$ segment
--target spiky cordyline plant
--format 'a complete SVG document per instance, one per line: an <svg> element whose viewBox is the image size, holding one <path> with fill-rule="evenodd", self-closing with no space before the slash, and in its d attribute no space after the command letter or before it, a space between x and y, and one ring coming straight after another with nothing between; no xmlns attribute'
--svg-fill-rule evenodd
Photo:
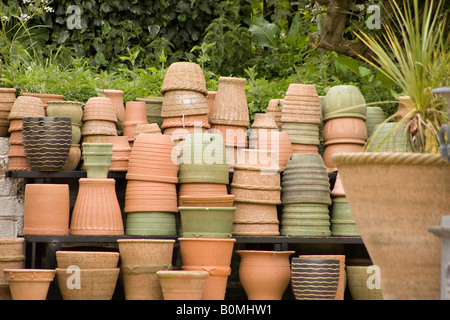
<svg viewBox="0 0 450 320"><path fill-rule="evenodd" d="M434 1L425 1L421 12L418 0L403 0L403 10L396 1L389 0L393 8L392 26L384 23L382 38L377 37L361 31L356 36L372 51L373 55L372 59L361 57L381 72L399 86L403 90L402 95L408 95L414 103L408 106L409 113L405 118L413 118L407 125L410 136L411 147L418 152L437 152L439 128L448 121L446 104L442 99L431 92L435 88L447 86L449 82L450 68L450 57L449 53L450 41L450 35L448 31L447 16L443 9L444 0Z"/></svg>

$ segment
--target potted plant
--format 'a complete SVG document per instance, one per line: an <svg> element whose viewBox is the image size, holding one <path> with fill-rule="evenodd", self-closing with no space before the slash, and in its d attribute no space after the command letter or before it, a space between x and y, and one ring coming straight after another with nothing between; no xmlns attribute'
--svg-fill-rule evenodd
<svg viewBox="0 0 450 320"><path fill-rule="evenodd" d="M398 85L413 102L409 107L409 128L411 152L368 152L335 154L332 159L338 169L353 216L373 263L380 267L382 288L384 299L440 299L440 240L428 231L426 227L439 224L443 215L448 214L450 206L450 164L445 162L438 152L437 145L439 128L448 121L444 102L442 98L432 93L433 88L445 87L448 82L449 48L450 36L445 30L446 14L442 9L444 1L428 1L419 9L419 0L410 0L401 8L396 2L391 1L393 12L392 26L385 25L383 40L361 32L358 37L373 52L373 59L367 61Z"/></svg>

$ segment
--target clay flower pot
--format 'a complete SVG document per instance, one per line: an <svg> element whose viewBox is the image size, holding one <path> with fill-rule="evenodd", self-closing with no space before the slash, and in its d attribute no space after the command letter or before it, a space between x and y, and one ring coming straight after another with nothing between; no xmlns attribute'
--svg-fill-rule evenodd
<svg viewBox="0 0 450 320"><path fill-rule="evenodd" d="M121 270L123 277L125 296L126 300L163 300L163 295L160 282L156 273L161 270L170 270L172 267L172 257L175 240L167 239L117 239L120 254Z"/></svg>
<svg viewBox="0 0 450 320"><path fill-rule="evenodd" d="M266 132L261 132L258 136L257 149L275 153L278 155L278 165L281 171L284 171L288 161L293 152L292 144L289 138L288 133L280 131L271 130Z"/></svg>
<svg viewBox="0 0 450 320"><path fill-rule="evenodd" d="M173 270L161 270L156 272L160 282L164 300L201 300L203 293L206 280L209 275L209 273L205 271L195 271Z"/></svg>
<svg viewBox="0 0 450 320"><path fill-rule="evenodd" d="M323 112L323 121L327 121L334 118L341 117L354 117L366 120L366 103L364 97L356 86L348 85L339 85L331 88L329 90L325 96L325 100Z"/></svg>
<svg viewBox="0 0 450 320"><path fill-rule="evenodd" d="M295 253L295 251L274 251L252 250L236 250L240 257L239 268L239 280L247 295L248 300L281 300L284 293L290 282L290 267L289 256Z"/></svg>
<svg viewBox="0 0 450 320"><path fill-rule="evenodd" d="M213 124L208 132L214 134L220 134L224 141L225 146L236 147L246 147L248 143L247 140L247 128L244 126L233 125L223 124Z"/></svg>
<svg viewBox="0 0 450 320"><path fill-rule="evenodd" d="M417 300L440 299L440 258L441 254L440 239L427 231L427 226L439 225L443 215L448 215L450 184L450 165L438 154L387 152L361 152L361 153L334 154L332 161L336 164L354 220L372 260L382 271L381 289L386 300L397 299L403 300L410 299ZM420 182L417 181L417 172L420 172Z"/></svg>
<svg viewBox="0 0 450 320"><path fill-rule="evenodd" d="M24 212L24 220L23 235L69 235L69 216L70 210L69 187L67 184L27 184L25 187Z"/></svg>
<svg viewBox="0 0 450 320"><path fill-rule="evenodd" d="M251 124L251 129L249 137L249 148L252 149L256 148L257 144L257 140L258 134L259 129L274 129L278 130L279 129L275 121L275 117L271 114L257 113L253 116L255 117L252 126Z"/></svg>
<svg viewBox="0 0 450 320"><path fill-rule="evenodd" d="M283 204L280 225L280 235L285 236L307 236L312 237L331 236L330 219L328 204L304 203L296 203L292 204Z"/></svg>
<svg viewBox="0 0 450 320"><path fill-rule="evenodd" d="M10 121L8 119L9 114L14 103L16 98L16 88L0 88L0 137L8 137L8 129L10 125Z"/></svg>
<svg viewBox="0 0 450 320"><path fill-rule="evenodd" d="M191 196L179 196L180 206L185 207L232 207L234 202L235 196L226 194L227 195L215 195L207 196L209 195Z"/></svg>
<svg viewBox="0 0 450 320"><path fill-rule="evenodd" d="M233 223L235 207L179 207L183 232L181 236L189 238L231 238L231 234Z"/></svg>
<svg viewBox="0 0 450 320"><path fill-rule="evenodd" d="M123 97L123 91L121 90L107 89L101 91L105 96L105 97L110 99L112 103L113 107L115 113L117 118L115 119L119 119L122 123L125 121L125 111Z"/></svg>
<svg viewBox="0 0 450 320"><path fill-rule="evenodd" d="M292 143L293 150L293 154L298 153L309 153L318 154L319 152L319 148L317 145L303 144L298 144Z"/></svg>
<svg viewBox="0 0 450 320"><path fill-rule="evenodd" d="M66 269L72 266L76 266L82 269L110 269L117 268L119 259L119 252L95 251L86 251L58 250L55 254L58 268L62 269Z"/></svg>
<svg viewBox="0 0 450 320"><path fill-rule="evenodd" d="M237 239L205 238L186 238L182 237L178 238L180 247L182 266L183 270L191 271L195 270L200 271L208 271L209 275L206 280L202 300L224 300L228 277L231 272L230 266L234 243Z"/></svg>
<svg viewBox="0 0 450 320"><path fill-rule="evenodd" d="M331 228L331 232L333 236L361 236L353 217L349 206L348 201L345 196L333 197L333 204L330 215Z"/></svg>
<svg viewBox="0 0 450 320"><path fill-rule="evenodd" d="M9 114L7 119L10 120L18 119L22 119L25 117L45 117L45 109L42 101L38 98L26 96L20 95L22 96L17 97L12 106Z"/></svg>
<svg viewBox="0 0 450 320"><path fill-rule="evenodd" d="M21 237L13 238L15 237L2 237L0 240L0 285L7 285L8 283L3 272L4 269L19 269L24 268L25 262L25 238Z"/></svg>
<svg viewBox="0 0 450 320"><path fill-rule="evenodd" d="M235 236L280 236L279 227L279 221L278 219L277 204L244 202L236 201L233 203L236 208L233 224L232 235Z"/></svg>
<svg viewBox="0 0 450 320"><path fill-rule="evenodd" d="M3 271L9 284L12 300L46 300L49 287L55 276L55 270L41 269L4 269Z"/></svg>
<svg viewBox="0 0 450 320"><path fill-rule="evenodd" d="M72 144L69 153L68 157L65 164L62 169L62 171L74 171L78 166L80 162L82 154L82 152L79 144Z"/></svg>
<svg viewBox="0 0 450 320"><path fill-rule="evenodd" d="M313 123L288 122L283 122L282 125L281 131L288 133L290 141L294 144L306 144L319 145L320 143L319 124Z"/></svg>
<svg viewBox="0 0 450 320"><path fill-rule="evenodd" d="M215 97L217 93L217 91L208 91L208 93L206 97L208 108L209 109L208 114L211 112L213 102L214 102Z"/></svg>
<svg viewBox="0 0 450 320"><path fill-rule="evenodd" d="M345 139L348 141L355 141L355 143L365 144L367 137L367 129L365 125L365 120L358 118L352 118L342 117L328 120L324 125L323 132L323 138L326 143L334 143L335 141L339 141L339 139Z"/></svg>
<svg viewBox="0 0 450 320"><path fill-rule="evenodd" d="M48 107L48 103L52 101L63 101L64 97L64 95L55 94L37 93L21 93L21 95L26 96L34 97L39 98L42 102L45 109Z"/></svg>
<svg viewBox="0 0 450 320"><path fill-rule="evenodd" d="M75 235L124 235L122 215L116 193L114 179L105 179L81 178L79 181L79 190L73 210L70 225L70 234Z"/></svg>
<svg viewBox="0 0 450 320"><path fill-rule="evenodd" d="M210 113L210 124L224 124L242 126L246 127L250 125L249 113L247 100L245 92L245 86L246 80L241 78L225 77L219 77L219 82L217 92Z"/></svg>
<svg viewBox="0 0 450 320"><path fill-rule="evenodd" d="M90 97L84 107L83 118L83 122L92 120L109 121L114 123L118 123L118 119L115 107L111 99L106 97Z"/></svg>
<svg viewBox="0 0 450 320"><path fill-rule="evenodd" d="M162 104L161 113L162 118L171 117L177 117L199 115L208 114L209 108L207 103L205 94L197 91L183 90L174 90L165 92Z"/></svg>
<svg viewBox="0 0 450 320"><path fill-rule="evenodd" d="M87 173L87 178L96 179L106 179L111 166L111 162L113 151L113 143L83 143L82 145L83 165Z"/></svg>
<svg viewBox="0 0 450 320"><path fill-rule="evenodd" d="M347 284L351 295L353 300L383 300L383 295L380 287L377 287L378 282L374 281L370 281L369 278L373 278L373 271L370 270L375 266L346 266ZM373 286L368 287L368 283L372 284Z"/></svg>
<svg viewBox="0 0 450 320"><path fill-rule="evenodd" d="M339 282L340 268L340 262L338 259L322 258L292 258L291 267L291 286L296 300L334 300L336 295Z"/></svg>
<svg viewBox="0 0 450 320"><path fill-rule="evenodd" d="M117 129L116 125L113 121L105 120L86 120L83 124L82 128L81 129L81 134L84 136L102 135L109 136L116 136L117 134Z"/></svg>
<svg viewBox="0 0 450 320"><path fill-rule="evenodd" d="M367 138L370 138L376 126L382 123L386 120L386 115L385 115L383 110L379 107L373 107L368 106L366 112L367 119L365 123L367 131Z"/></svg>
<svg viewBox="0 0 450 320"><path fill-rule="evenodd" d="M272 114L274 117L278 128L281 129L282 122L281 121L282 111L282 107L283 99L270 99L266 111L267 114Z"/></svg>
<svg viewBox="0 0 450 320"><path fill-rule="evenodd" d="M153 236L177 236L176 221L176 212L161 212L147 211L145 212L128 212L126 215L126 235Z"/></svg>
<svg viewBox="0 0 450 320"><path fill-rule="evenodd" d="M70 117L73 124L81 124L83 117L83 110L81 102L73 101L49 101L46 111L46 115L49 117Z"/></svg>
<svg viewBox="0 0 450 320"><path fill-rule="evenodd" d="M147 122L151 124L156 124L161 127L163 118L162 119L161 113L163 97L159 97L155 96L156 97L138 97L137 96L136 101L144 101L146 104L146 106Z"/></svg>
<svg viewBox="0 0 450 320"><path fill-rule="evenodd" d="M332 160L333 154L344 153L358 153L364 151L364 144L359 143L355 143L352 141L346 142L346 140L342 140L337 143L329 144L324 144L325 148L322 155L324 163L327 169L327 172L336 172L337 170L336 164Z"/></svg>
<svg viewBox="0 0 450 320"><path fill-rule="evenodd" d="M113 145L112 149L111 164L109 171L128 171L128 166L129 159L131 152L131 148L129 142L128 136L112 136L108 138L108 143L112 143Z"/></svg>
<svg viewBox="0 0 450 320"><path fill-rule="evenodd" d="M125 205L124 212L128 213L133 212L178 212L177 201L176 184L172 183L155 181L129 180L128 178L125 196Z"/></svg>
<svg viewBox="0 0 450 320"><path fill-rule="evenodd" d="M32 169L36 171L60 171L66 162L70 149L72 138L72 129L71 122L69 117L25 117L23 121L23 140L26 155Z"/></svg>
<svg viewBox="0 0 450 320"><path fill-rule="evenodd" d="M202 93L203 95L207 95L206 83L204 75L202 70L200 66L194 63L190 62L175 62L170 65L165 75L162 86L160 91L164 96L168 91L180 90L193 91Z"/></svg>
<svg viewBox="0 0 450 320"><path fill-rule="evenodd" d="M115 290L119 276L120 268L85 269L81 268L76 270L70 269L55 268L57 282L63 299L64 300L111 300ZM73 277L76 271L79 275L79 283L75 284L80 286L78 287L72 287L68 286L68 283L73 283Z"/></svg>
<svg viewBox="0 0 450 320"><path fill-rule="evenodd" d="M134 139L135 134L136 126L142 124L148 124L147 118L146 107L146 103L143 101L131 101L126 103L125 115L125 119L122 124L123 130L123 135L128 137L128 139Z"/></svg>

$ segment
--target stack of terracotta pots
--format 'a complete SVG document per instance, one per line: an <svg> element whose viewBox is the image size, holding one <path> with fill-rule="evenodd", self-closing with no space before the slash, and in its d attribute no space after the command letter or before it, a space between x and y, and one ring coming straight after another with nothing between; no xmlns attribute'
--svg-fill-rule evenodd
<svg viewBox="0 0 450 320"><path fill-rule="evenodd" d="M332 172L337 171L336 166L332 163L331 158L333 154L343 152L358 152L362 151L367 139L367 130L365 125L367 109L365 99L357 87L350 85L339 85L331 88L327 93L325 97L323 116L324 126L323 130L324 146L325 147L323 155L324 162L328 172Z"/></svg>
<svg viewBox="0 0 450 320"><path fill-rule="evenodd" d="M331 192L332 200L333 203L330 215L331 229L331 236L360 236L360 234L352 215L345 193L339 174L337 175L333 189Z"/></svg>
<svg viewBox="0 0 450 320"><path fill-rule="evenodd" d="M113 151L113 147L112 143L82 143L84 161L87 173L87 178L80 178L78 192L72 214L70 228L70 234L75 235L124 235L123 219L115 188L115 179L108 177Z"/></svg>
<svg viewBox="0 0 450 320"><path fill-rule="evenodd" d="M164 78L160 93L164 95L161 110L161 114L163 121L161 128L164 134L170 135L177 144L182 144L187 135L194 132L199 133L206 132L210 127L208 119L209 109L206 98L208 92L206 88L206 83L202 69L197 64L189 62L177 62L170 65Z"/></svg>
<svg viewBox="0 0 450 320"><path fill-rule="evenodd" d="M319 126L321 122L321 113L319 99L315 85L301 84L290 84L283 100L282 116L281 118L282 126L281 130L288 133L292 144L294 153L318 153L318 147L320 143L319 136Z"/></svg>
<svg viewBox="0 0 450 320"><path fill-rule="evenodd" d="M20 269L24 268L25 264L25 239L21 237L16 238L10 237L4 237L0 239L0 300L11 300L11 295L9 287L9 283L5 277L3 270L6 269Z"/></svg>
<svg viewBox="0 0 450 320"><path fill-rule="evenodd" d="M111 300L113 296L119 277L120 269L118 266L119 258L119 252L99 251L62 251L56 251L56 260L57 264L56 273L56 278L63 300ZM73 281L74 274L80 275Z"/></svg>
<svg viewBox="0 0 450 320"><path fill-rule="evenodd" d="M256 149L274 154L277 160L280 171L283 172L285 168L290 156L294 153L293 144L292 144L288 133L277 129L261 129L258 133L257 141L256 145Z"/></svg>
<svg viewBox="0 0 450 320"><path fill-rule="evenodd" d="M159 128L160 127L161 127L163 120L161 113L163 98L163 97L156 96L152 96L150 97L138 97L137 96L136 101L144 101L146 104L146 106L147 122L151 124L157 124Z"/></svg>
<svg viewBox="0 0 450 320"><path fill-rule="evenodd" d="M366 124L367 134L367 138L369 139L374 131L376 126L382 123L386 120L386 117L384 111L379 107L372 107L368 106L366 111L366 115L367 119L365 123Z"/></svg>
<svg viewBox="0 0 450 320"><path fill-rule="evenodd" d="M22 171L31 170L31 167L25 153L25 149L23 143L23 118L28 116L33 117L45 117L45 110L42 101L38 98L26 96L20 96L14 101L7 119L11 122L8 130L10 134L10 148L8 154L9 161L8 166L8 170L13 171Z"/></svg>
<svg viewBox="0 0 450 320"><path fill-rule="evenodd" d="M116 115L116 119L118 123L120 121L119 126L123 128L123 123L125 120L125 112L123 96L123 92L122 90L110 89L105 89L100 92L105 95L105 97L110 99L113 105L113 108Z"/></svg>
<svg viewBox="0 0 450 320"><path fill-rule="evenodd" d="M130 101L126 103L125 116L125 120L122 125L123 129L123 136L127 136L129 143L132 146L135 136L136 127L139 125L143 125L148 124L146 110L146 103L142 101Z"/></svg>
<svg viewBox="0 0 450 320"><path fill-rule="evenodd" d="M247 100L245 90L245 86L246 80L242 78L224 77L219 77L218 89L213 103L209 117L212 132L217 133L222 135L226 147L227 155L227 162L229 165L229 171L233 171L233 165L238 161L239 150L248 147L247 134L247 128L250 124L250 120Z"/></svg>
<svg viewBox="0 0 450 320"><path fill-rule="evenodd" d="M261 150L249 149L240 150L241 152L238 163L235 164L232 184L231 185L231 194L235 194L235 200L234 204L236 209L233 226L233 235L256 236L276 236L280 234L279 229L279 223L277 211L277 205L281 204L281 187L280 172L277 159L276 154Z"/></svg>
<svg viewBox="0 0 450 320"><path fill-rule="evenodd" d="M257 149L257 140L260 130L264 135L264 131L268 131L272 130L279 131L278 127L276 123L274 115L269 113L255 113L254 116L254 120L251 126L249 137L249 149Z"/></svg>
<svg viewBox="0 0 450 320"><path fill-rule="evenodd" d="M126 177L127 181L124 212L126 213L126 233L129 235L163 235L172 236L176 235L176 214L178 211L176 185L178 181L178 172L179 166L173 151L175 144L168 135L163 135L144 133L140 133L136 138L130 156L128 164L128 169Z"/></svg>
<svg viewBox="0 0 450 320"><path fill-rule="evenodd" d="M331 236L330 224L329 207L332 203L331 199L329 178L321 156L319 154L305 153L296 153L291 156L284 172L282 179L282 210L280 230L280 235L307 236Z"/></svg>
<svg viewBox="0 0 450 320"><path fill-rule="evenodd" d="M283 99L270 99L266 111L267 114L272 114L274 117L278 128L281 129L282 127L281 117L282 115L282 109Z"/></svg>
<svg viewBox="0 0 450 320"><path fill-rule="evenodd" d="M109 136L117 136L117 129L116 125L118 121L115 108L111 100L106 97L91 97L86 103L84 107L83 118L82 135L83 139L82 142L94 143L101 142L106 142Z"/></svg>
<svg viewBox="0 0 450 320"><path fill-rule="evenodd" d="M16 88L0 88L0 137L8 137L9 135L8 129L10 125L10 121L8 119L9 114L16 98Z"/></svg>
<svg viewBox="0 0 450 320"><path fill-rule="evenodd" d="M128 136L111 136L107 138L107 143L112 143L113 147L112 148L112 152L111 165L108 171L115 171L126 172L128 169L128 163L130 156L131 152L131 148Z"/></svg>

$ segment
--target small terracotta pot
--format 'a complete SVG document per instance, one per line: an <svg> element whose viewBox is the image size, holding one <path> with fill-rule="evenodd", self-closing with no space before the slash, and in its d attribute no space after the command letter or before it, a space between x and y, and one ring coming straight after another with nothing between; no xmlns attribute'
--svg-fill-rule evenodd
<svg viewBox="0 0 450 320"><path fill-rule="evenodd" d="M319 152L319 148L317 145L299 144L292 143L293 151L293 153L309 153L318 154Z"/></svg>
<svg viewBox="0 0 450 320"><path fill-rule="evenodd" d="M9 284L12 300L46 300L49 287L55 276L55 270L41 269L4 269L3 271Z"/></svg>
<svg viewBox="0 0 450 320"><path fill-rule="evenodd" d="M100 135L111 136L116 136L117 134L117 129L116 125L113 121L107 120L85 120L81 129L81 134L84 136Z"/></svg>
<svg viewBox="0 0 450 320"><path fill-rule="evenodd" d="M212 196L204 195L199 196L179 196L180 206L185 207L232 207L235 197L234 195L210 195Z"/></svg>
<svg viewBox="0 0 450 320"><path fill-rule="evenodd" d="M208 93L206 97L207 103L209 110L208 115L211 111L213 102L214 102L215 97L217 93L217 91L208 91Z"/></svg>
<svg viewBox="0 0 450 320"><path fill-rule="evenodd" d="M248 143L247 140L247 128L244 126L231 125L223 124L213 124L208 132L215 134L220 134L224 141L225 146L246 147Z"/></svg>
<svg viewBox="0 0 450 320"><path fill-rule="evenodd" d="M179 199L178 203L181 207L181 203L180 199L184 196L189 197L195 197L199 198L206 197L214 197L218 196L225 197L227 196L227 184L209 183L183 183L179 185L178 194L178 199Z"/></svg>
<svg viewBox="0 0 450 320"><path fill-rule="evenodd" d="M198 127L210 129L210 125L208 121L208 114L196 114L194 115L188 115L172 117L164 117L163 122L161 129L175 128Z"/></svg>
<svg viewBox="0 0 450 320"><path fill-rule="evenodd" d="M172 268L172 259L175 240L167 239L118 239L121 267L121 272L123 276L123 281L126 300L163 300L163 295L160 282L155 272L162 270L168 270Z"/></svg>
<svg viewBox="0 0 450 320"><path fill-rule="evenodd" d="M131 149L128 138L127 136L112 136L108 138L108 143L113 143L111 162L111 166L108 171L128 171L128 166L129 158L131 153Z"/></svg>
<svg viewBox="0 0 450 320"><path fill-rule="evenodd" d="M78 193L72 214L70 226L70 234L75 235L124 235L122 215L116 193L114 179L104 179L82 178L79 181L79 188Z"/></svg>
<svg viewBox="0 0 450 320"><path fill-rule="evenodd" d="M252 250L236 250L240 257L239 268L239 279L246 293L249 300L281 300L284 293L290 282L290 267L289 256L295 253L295 251L274 251Z"/></svg>
<svg viewBox="0 0 450 320"><path fill-rule="evenodd" d="M110 99L112 103L113 107L113 108L118 119L123 123L125 120L125 113L123 97L123 91L121 90L107 89L101 91L105 96L105 97Z"/></svg>
<svg viewBox="0 0 450 320"><path fill-rule="evenodd" d="M95 251L86 251L58 250L55 254L58 268L62 269L66 269L72 266L76 266L82 269L110 269L117 268L119 259L119 252Z"/></svg>
<svg viewBox="0 0 450 320"><path fill-rule="evenodd" d="M283 99L270 99L266 111L266 113L274 115L275 120L279 129L281 129L282 121L281 123L282 109Z"/></svg>
<svg viewBox="0 0 450 320"><path fill-rule="evenodd" d="M173 270L161 270L156 272L160 282L164 299L165 300L201 300L203 293L206 280L209 275L209 273L205 271L195 271Z"/></svg>
<svg viewBox="0 0 450 320"><path fill-rule="evenodd" d="M125 195L125 205L124 212L128 213L131 212L145 212L149 211L158 212L178 212L177 200L176 185L172 183L153 181L132 180L128 180Z"/></svg>
<svg viewBox="0 0 450 320"><path fill-rule="evenodd" d="M16 89L14 88L0 88L0 111L2 116L0 118L4 124L5 128L9 126L9 122L7 119L13 105L16 99ZM7 136L7 132L3 131L6 129L2 129L4 134L6 134L2 136Z"/></svg>
<svg viewBox="0 0 450 320"><path fill-rule="evenodd" d="M69 188L68 184L27 184L25 187L24 214L24 220L23 235L69 235L69 213L70 209Z"/></svg>
<svg viewBox="0 0 450 320"><path fill-rule="evenodd" d="M283 172L289 159L293 151L292 145L288 133L272 130L264 135L264 133L258 136L257 150L265 150L276 153L278 154L279 168Z"/></svg>
<svg viewBox="0 0 450 320"><path fill-rule="evenodd" d="M328 120L324 125L323 132L323 136L325 143L333 143L339 139L345 139L353 141L353 140L357 143L362 143L364 144L367 139L367 129L365 125L365 120L358 118L352 118L342 117Z"/></svg>

